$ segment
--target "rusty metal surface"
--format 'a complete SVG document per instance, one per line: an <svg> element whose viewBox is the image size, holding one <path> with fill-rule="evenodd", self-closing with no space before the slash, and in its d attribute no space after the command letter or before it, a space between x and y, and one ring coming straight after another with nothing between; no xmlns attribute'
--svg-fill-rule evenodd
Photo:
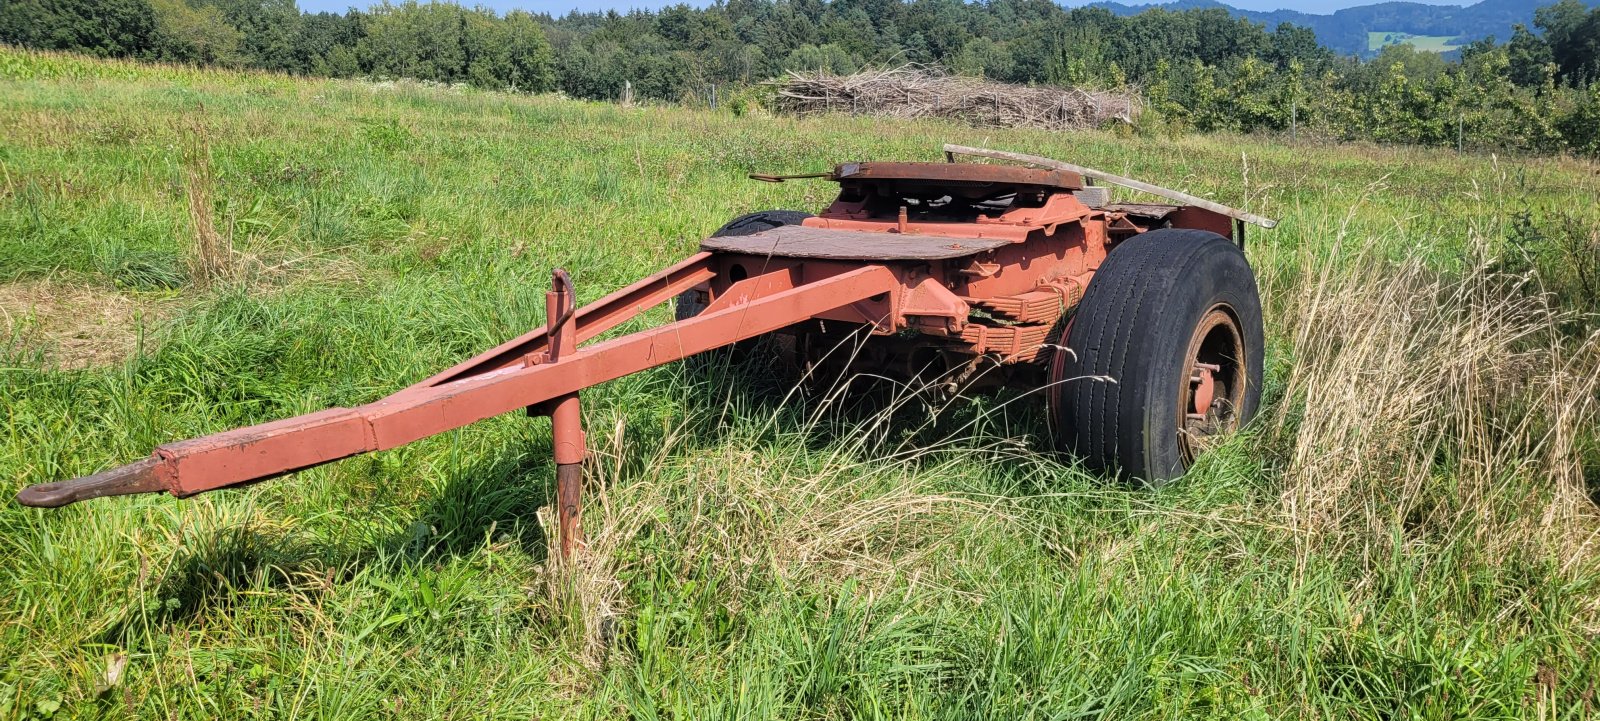
<svg viewBox="0 0 1600 721"><path fill-rule="evenodd" d="M1029 360L1037 357L1048 336L1051 325L1039 324L994 326L974 324L966 327L961 340L974 346L979 353L991 353L999 355L1003 362L1017 362Z"/></svg>
<svg viewBox="0 0 1600 721"><path fill-rule="evenodd" d="M1207 310L1195 327L1185 350L1181 382L1176 384L1178 392L1178 438L1180 450L1187 462L1192 462L1213 436L1237 427L1237 419L1233 413L1245 402L1245 372L1237 361L1245 355L1243 336L1231 309L1223 303Z"/></svg>
<svg viewBox="0 0 1600 721"><path fill-rule="evenodd" d="M1010 244L1011 240L1000 238L955 238L926 235L827 229L794 225L780 227L748 235L709 238L701 243L701 250L761 256L847 260L938 260L957 258L989 251Z"/></svg>
<svg viewBox="0 0 1600 721"><path fill-rule="evenodd" d="M563 561L572 558L575 552L583 546L581 523L582 463L558 463L556 469L556 504L560 557Z"/></svg>
<svg viewBox="0 0 1600 721"><path fill-rule="evenodd" d="M1052 192L1044 195L1039 203L1011 203L958 220L920 215L916 219L906 218L904 233L961 238L1003 238L1021 242L1040 229L1052 234L1057 225L1079 223L1095 213L1069 192ZM900 229L899 204L889 208L871 197L844 192L820 215L805 221L807 227L876 232Z"/></svg>
<svg viewBox="0 0 1600 721"><path fill-rule="evenodd" d="M1109 213L1119 213L1157 219L1164 219L1178 210L1181 206L1166 204L1120 202L1107 204L1100 208Z"/></svg>
<svg viewBox="0 0 1600 721"><path fill-rule="evenodd" d="M960 163L898 162L861 162L838 164L832 176L834 180L843 181L905 180L949 184L1015 185L1064 190L1076 190L1084 187L1082 175L1070 171L1037 169L1014 166Z"/></svg>
<svg viewBox="0 0 1600 721"><path fill-rule="evenodd" d="M586 438L583 430L579 391L574 390L546 401L551 407L553 454L556 465L558 530L560 554L563 559L569 559L582 542L580 525L582 465L586 455ZM569 275L563 269L553 271L552 288L546 295L547 328L551 330L548 348L539 360L553 365L577 352L576 292Z"/></svg>
<svg viewBox="0 0 1600 721"><path fill-rule="evenodd" d="M18 502L26 506L41 507L58 507L84 500L101 497L156 492L166 490L159 459L152 457L127 465L110 469L93 475L65 481L40 484L25 488L17 497Z"/></svg>
<svg viewBox="0 0 1600 721"><path fill-rule="evenodd" d="M1014 295L975 299L971 301L974 307L980 308L995 317L1012 323L1053 323L1081 300L1087 280L1068 279L1063 281L1049 283L1040 289Z"/></svg>

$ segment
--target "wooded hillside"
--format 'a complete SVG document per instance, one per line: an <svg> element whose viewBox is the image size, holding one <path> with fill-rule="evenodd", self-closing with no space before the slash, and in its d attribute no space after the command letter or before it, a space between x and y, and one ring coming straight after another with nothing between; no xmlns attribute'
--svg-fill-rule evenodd
<svg viewBox="0 0 1600 721"><path fill-rule="evenodd" d="M1136 88L1146 97L1141 129L1158 132L1212 131L1309 133L1328 138L1540 152L1600 153L1600 91L1590 82L1600 75L1600 11L1569 0L1536 10L1533 29L1519 26L1504 43L1491 38L1468 44L1454 61L1402 45L1386 48L1372 61L1337 54L1319 43L1312 29L1285 23L1269 28L1218 8L1119 15L1106 8L1065 9L1047 0L999 0L982 4L948 0L736 0L703 9L680 5L657 11L573 13L558 18L515 11L504 15L448 4L386 3L342 14L302 12L289 0L15 0L0 8L0 41L34 48L337 77L407 78L529 92L560 91L579 98L617 99L627 86L635 99L708 103L713 85L736 111L761 102L760 83L791 70L845 73L912 63L943 66L957 73L1010 83L1101 89Z"/></svg>

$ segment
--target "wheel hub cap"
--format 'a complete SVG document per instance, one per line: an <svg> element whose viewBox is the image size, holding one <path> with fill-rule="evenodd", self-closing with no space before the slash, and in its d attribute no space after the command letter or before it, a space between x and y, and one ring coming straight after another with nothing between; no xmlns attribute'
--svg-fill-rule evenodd
<svg viewBox="0 0 1600 721"><path fill-rule="evenodd" d="M1233 430L1237 427L1237 410L1243 401L1245 372L1243 338L1231 309L1220 303L1203 314L1189 342L1184 361L1178 401L1181 420L1178 435L1185 465L1190 465L1217 435Z"/></svg>

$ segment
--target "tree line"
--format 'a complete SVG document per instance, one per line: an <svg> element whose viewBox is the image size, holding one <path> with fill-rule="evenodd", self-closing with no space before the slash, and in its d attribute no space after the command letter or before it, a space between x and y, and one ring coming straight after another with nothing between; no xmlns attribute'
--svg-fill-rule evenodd
<svg viewBox="0 0 1600 721"><path fill-rule="evenodd" d="M791 69L842 72L912 62L1013 83L1139 89L1148 103L1140 125L1158 131L1296 132L1333 138L1600 155L1600 10L1567 0L1537 10L1533 29L1519 26L1504 42L1488 37L1462 49L1457 60L1398 44L1368 61L1336 54L1319 44L1312 30L1285 23L1270 29L1217 8L1117 16L1102 8L1065 9L1050 0L728 0L700 10L683 4L656 11L573 12L559 17L408 0L340 13L302 13L291 0L8 0L0 10L0 43L101 55L338 77L399 77L527 92L557 91L579 98L615 99L627 83L635 97L668 101L700 100L712 84L734 92L736 108L759 95L760 83Z"/></svg>

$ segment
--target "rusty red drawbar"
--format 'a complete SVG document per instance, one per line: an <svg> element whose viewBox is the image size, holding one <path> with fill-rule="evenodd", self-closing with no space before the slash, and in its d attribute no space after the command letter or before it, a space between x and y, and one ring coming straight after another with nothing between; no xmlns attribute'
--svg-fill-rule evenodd
<svg viewBox="0 0 1600 721"><path fill-rule="evenodd" d="M1047 390L1065 447L1079 451L1093 465L1124 468L1149 481L1172 475L1170 462L1129 462L1120 437L1108 454L1094 437L1123 433L1109 426L1084 428L1085 409L1126 416L1134 403L1159 406L1174 428L1132 429L1152 456L1167 452L1155 435L1173 435L1180 473L1206 439L1249 418L1259 393L1259 308L1252 279L1245 294L1233 283L1197 302L1118 295L1107 307L1147 307L1183 316L1173 327L1158 315L1115 322L1112 310L1086 316L1108 270L1140 236L1160 239L1140 254L1160 258L1186 253L1201 258L1238 253L1245 221L1271 228L1273 221L1187 195L1039 157L948 146L946 163L846 163L821 176L840 184L839 196L817 217L781 210L743 216L703 243L701 252L582 308L576 307L572 281L563 270L554 271L545 325L371 404L323 411L163 445L144 460L82 478L30 486L17 496L24 505L52 507L103 496L165 491L179 497L270 478L359 454L388 449L517 409L552 417L561 549L569 554L579 541L581 470L586 451L578 396L583 388L750 338L777 333L797 339L790 347L800 363L827 364L816 349L845 334L865 332L871 339L838 370L961 371L986 366L1001 372L965 375ZM587 343L643 311L677 298L678 321L598 343ZM1174 204L1110 203L1104 187L1091 187L1087 175L1182 201ZM1160 353L1135 347L1116 354L1117 337L1160 334ZM957 154L1020 161L1035 167L954 162ZM1143 386L1132 402L1119 389L1097 402L1095 387ZM1093 360L1109 353L1126 373L1114 377ZM1140 359L1171 355L1176 360L1148 371L1138 371ZM1237 270L1226 263L1205 274L1219 278ZM1183 278L1165 278L1167 286L1197 285ZM1116 327L1097 336L1089 326ZM752 176L780 183L784 176ZM1119 283L1150 286L1150 279Z"/></svg>

